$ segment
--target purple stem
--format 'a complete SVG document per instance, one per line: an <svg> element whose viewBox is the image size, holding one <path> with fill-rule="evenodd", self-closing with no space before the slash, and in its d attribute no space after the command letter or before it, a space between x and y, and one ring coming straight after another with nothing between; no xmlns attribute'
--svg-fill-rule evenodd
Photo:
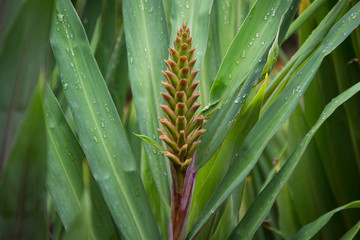
<svg viewBox="0 0 360 240"><path fill-rule="evenodd" d="M170 221L169 230L169 239L171 240L175 239L176 240L185 239L188 220L189 213L195 184L197 173L197 171L194 164L196 156L196 151L192 158L191 162L186 170L182 188L179 193L177 188L177 184L173 186L172 193L172 203L171 214L172 216ZM174 180L176 179L176 172L172 171ZM177 216L173 215L177 212ZM175 210L177 207L178 211Z"/></svg>

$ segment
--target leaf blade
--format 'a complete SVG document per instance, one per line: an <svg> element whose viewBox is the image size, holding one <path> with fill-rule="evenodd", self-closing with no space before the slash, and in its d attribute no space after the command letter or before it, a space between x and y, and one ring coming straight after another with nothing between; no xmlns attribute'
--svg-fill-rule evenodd
<svg viewBox="0 0 360 240"><path fill-rule="evenodd" d="M360 91L360 83L358 83L337 97L326 106L320 117L314 126L302 140L295 151L291 155L284 165L260 194L256 199L244 217L233 232L231 236L232 239L236 239L240 236L247 236L252 237L267 215L271 208L277 196L295 168L296 167L312 138L325 121L337 108L351 97Z"/></svg>
<svg viewBox="0 0 360 240"><path fill-rule="evenodd" d="M61 0L56 2L56 14L54 14L53 25L50 38L53 51L59 67L66 97L73 114L81 145L88 160L93 175L97 182L117 226L125 237L140 239L148 236L159 237L159 233L152 214L138 170L121 122L99 69L90 48L85 32L73 7L69 0Z"/></svg>
<svg viewBox="0 0 360 240"><path fill-rule="evenodd" d="M127 0L123 1L124 17L124 25L129 66L130 82L139 123L140 133L147 136L152 136L156 142L160 145L162 144L159 138L156 138L157 134L157 129L161 127L157 119L161 114L160 109L161 97L160 93L161 89L161 71L165 66L163 60L168 56L167 49L169 42L168 34L162 2L153 0L145 2L138 0L134 1ZM159 190L161 197L167 205L170 205L170 190L171 186L170 169L169 161L162 155L157 155L153 153L153 148L148 145L144 145L151 172L153 176L155 183Z"/></svg>
<svg viewBox="0 0 360 240"><path fill-rule="evenodd" d="M360 24L360 18L357 17L360 11L360 3L358 3L338 22L332 28L326 37L324 42L313 56L303 66L275 101L259 120L246 138L241 148L237 151L237 155L233 159L233 164L230 166L229 170L212 197L204 208L201 215L188 235L189 239L193 238L196 234L215 211L226 199L244 178L246 177L257 161L271 136L276 132L289 116L296 106L300 98L310 83L316 71L320 65L324 57L337 47L350 33L354 29ZM357 13L355 19L349 16L354 13ZM242 159L239 161L240 155Z"/></svg>

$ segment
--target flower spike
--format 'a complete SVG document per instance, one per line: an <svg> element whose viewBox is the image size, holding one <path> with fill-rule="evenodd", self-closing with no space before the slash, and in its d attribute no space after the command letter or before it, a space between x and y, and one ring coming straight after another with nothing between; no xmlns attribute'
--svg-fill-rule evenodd
<svg viewBox="0 0 360 240"><path fill-rule="evenodd" d="M196 58L194 58L195 49L192 48L193 40L186 22L184 22L183 26L178 30L177 35L174 41L174 48L169 47L169 51L171 59L165 61L168 70L164 70L163 73L167 81L162 83L168 93L161 93L167 105L160 105L167 118L159 118L164 130L159 129L160 137L167 145L167 149L164 153L172 163L176 171L185 172L189 164L194 153L200 142L198 139L205 130L201 128L204 117L201 115L194 117L195 113L200 106L200 103L195 103L200 93L195 91L200 81L193 81L200 70L192 70L196 62Z"/></svg>

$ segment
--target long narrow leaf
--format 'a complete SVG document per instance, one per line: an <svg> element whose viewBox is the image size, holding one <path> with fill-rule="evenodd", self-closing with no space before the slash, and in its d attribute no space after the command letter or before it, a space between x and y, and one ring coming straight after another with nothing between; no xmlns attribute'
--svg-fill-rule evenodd
<svg viewBox="0 0 360 240"><path fill-rule="evenodd" d="M193 69L200 69L203 61L207 45L208 36L209 30L209 18L213 0L181 0L179 1L172 1L170 5L170 9L171 15L170 19L171 23L171 31L170 38L175 38L177 31L184 21L187 21L187 24L191 32L190 32L193 39L193 43L192 47L196 49L195 57L197 61ZM200 96L209 94L210 92L202 91L203 87L208 82L200 82L200 88L201 94ZM199 79L200 75L199 73L196 79Z"/></svg>
<svg viewBox="0 0 360 240"><path fill-rule="evenodd" d="M48 164L47 187L53 200L65 229L68 230L70 225L74 220L81 209L81 197L83 192L82 167L82 161L85 157L63 115L54 95L49 87L46 86L44 97L44 110L47 129L48 145Z"/></svg>
<svg viewBox="0 0 360 240"><path fill-rule="evenodd" d="M260 119L246 138L242 146L237 152L227 174L219 185L216 191L202 212L197 222L189 233L188 239L193 238L196 234L217 209L249 173L257 161L270 138L280 127L284 123L296 106L300 98L308 86L325 56L335 49L360 23L360 17L358 17L360 10L360 3L358 3L338 22L335 24L328 34L323 43L317 51L303 66L294 77L275 101Z"/></svg>
<svg viewBox="0 0 360 240"><path fill-rule="evenodd" d="M45 196L45 191L44 187L46 176L46 133L41 100L44 81L39 86L34 95L20 127L19 132L9 153L9 159L0 180L0 239L46 239L46 225L44 216Z"/></svg>
<svg viewBox="0 0 360 240"><path fill-rule="evenodd" d="M267 51L275 38L282 15L287 11L290 6L292 1L288 0L273 0L269 1L257 1L248 15L232 43L221 65L215 81L211 89L210 96L210 104L213 105L219 102L222 103L228 98L245 79L246 76L251 72L258 62L262 60L263 56Z"/></svg>
<svg viewBox="0 0 360 240"><path fill-rule="evenodd" d="M61 77L66 97L73 114L81 145L88 160L92 173L98 184L113 218L124 237L129 239L158 238L159 234L138 170L121 122L106 86L105 82L96 63L83 28L77 15L69 0L57 0L50 38L54 54L59 67Z"/></svg>
<svg viewBox="0 0 360 240"><path fill-rule="evenodd" d="M231 128L237 115L250 91L255 81L260 77L266 61L262 59L267 57L267 51L271 46L280 29L280 22L283 17L281 13L291 6L290 1L285 4L276 1L276 7L270 8L273 12L261 13L265 9L260 10L263 6L258 6L255 4L232 43L223 61L211 91L210 100L212 105L204 111L211 111L215 106L216 102L221 101L217 104L219 109L211 118L204 128L207 130L201 138L202 143L199 147L196 162L196 166L198 169L205 165L215 152L220 145ZM264 25L267 26L268 22L272 24L269 32L265 32ZM244 38L251 37L249 36L254 35L247 47ZM249 55L243 54L245 50L240 54L238 49L247 49ZM212 99L214 98L213 92L218 95L215 103ZM220 74L231 73L225 77ZM269 38L270 33L275 34ZM260 1L257 5L263 5ZM275 4L266 2L272 6ZM267 40L260 43L259 40ZM234 58L239 60L234 62ZM248 51L254 48L254 51ZM264 13L265 17L261 17ZM227 92L223 95L226 90Z"/></svg>
<svg viewBox="0 0 360 240"><path fill-rule="evenodd" d="M29 102L37 83L40 70L40 66L45 66L45 54L48 47L48 37L50 29L51 14L53 6L53 0L30 0L22 4L18 11L17 15L4 36L0 48L0 79L1 83L0 94L0 154L0 176L3 166L7 159L10 147L13 141L24 114L24 110ZM1 15L0 19L5 18L8 12L3 16L3 10L13 12L11 9L15 4L10 2L7 10L5 1L1 2ZM7 23L0 21L0 28L3 26Z"/></svg>
<svg viewBox="0 0 360 240"><path fill-rule="evenodd" d="M164 62L168 55L167 49L169 45L169 39L163 6L162 2L153 0L146 1L136 0L123 0L125 36L128 55L129 70L131 87L138 119L141 134L152 137L160 145L162 144L158 136L157 129L161 127L157 118L162 114L160 110L161 96L161 81L162 77L161 72L166 66ZM170 204L170 189L171 183L169 163L164 155L154 154L152 146L144 145L151 171L156 185L165 203Z"/></svg>
<svg viewBox="0 0 360 240"><path fill-rule="evenodd" d="M360 219L349 231L344 234L340 240L350 240L354 239L358 232L359 232L360 228Z"/></svg>
<svg viewBox="0 0 360 240"><path fill-rule="evenodd" d="M342 104L355 94L360 91L360 82L341 94L326 106L318 121L303 139L297 148L286 162L284 165L260 194L247 212L246 214L234 231L231 236L232 239L237 239L241 236L245 239L251 239L257 229L261 224L270 210L277 196L297 165L312 138L328 117Z"/></svg>
<svg viewBox="0 0 360 240"><path fill-rule="evenodd" d="M344 205L329 212L323 215L312 223L310 223L301 229L292 239L293 240L301 240L306 239L306 240L310 239L328 222L334 214L341 210L353 208L360 208L360 201L355 201L348 204Z"/></svg>

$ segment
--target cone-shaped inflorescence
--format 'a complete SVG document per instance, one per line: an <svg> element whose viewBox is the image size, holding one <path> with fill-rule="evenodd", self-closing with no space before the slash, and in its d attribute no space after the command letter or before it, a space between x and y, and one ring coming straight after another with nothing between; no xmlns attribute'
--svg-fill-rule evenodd
<svg viewBox="0 0 360 240"><path fill-rule="evenodd" d="M165 130L157 129L161 135L160 139L166 143L168 151L163 152L171 161L176 169L181 171L185 171L191 160L193 154L200 142L198 139L206 130L201 128L204 117L201 115L194 117L195 113L200 106L200 103L195 103L200 94L194 91L200 82L194 80L199 70L192 70L196 60L194 57L195 48L191 48L192 44L192 37L190 37L190 31L185 22L177 33L177 37L174 41L174 48L169 48L171 59L165 62L169 71L162 71L167 81L162 83L168 93L161 93L167 105L160 105L167 118L160 117L159 119Z"/></svg>

